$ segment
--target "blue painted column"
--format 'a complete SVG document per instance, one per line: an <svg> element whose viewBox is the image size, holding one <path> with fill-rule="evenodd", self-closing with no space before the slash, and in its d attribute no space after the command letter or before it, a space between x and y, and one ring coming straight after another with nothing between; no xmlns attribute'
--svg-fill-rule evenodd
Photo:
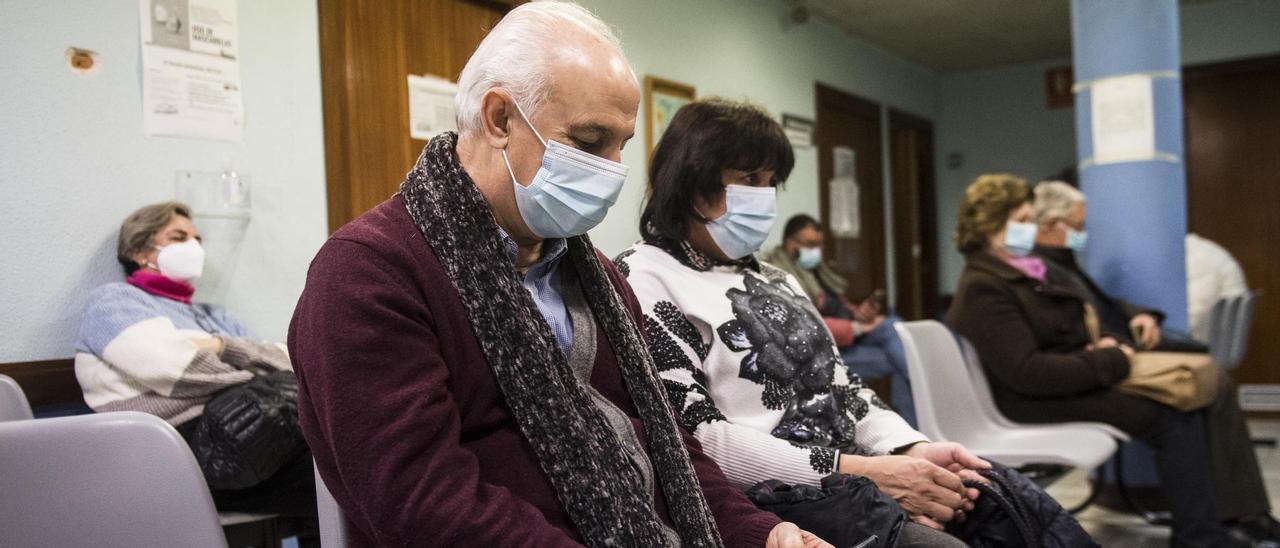
<svg viewBox="0 0 1280 548"><path fill-rule="evenodd" d="M1085 253L1086 266L1102 288L1111 294L1142 305L1160 309L1167 314L1164 326L1187 332L1185 253L1186 203L1178 14L1176 0L1072 0L1072 26L1077 144L1081 189L1088 197L1087 228L1091 236ZM1107 157L1107 150L1094 150L1094 98L1098 89L1126 76L1149 77L1152 96L1150 113L1154 123L1154 152L1121 161ZM1137 488L1158 486L1152 451L1143 443L1128 443L1123 446L1126 484ZM1110 466L1106 467L1107 482L1114 482Z"/></svg>
<svg viewBox="0 0 1280 548"><path fill-rule="evenodd" d="M1186 277L1185 266L1186 202L1178 11L1176 0L1113 1L1109 0L1072 0L1072 28L1077 140L1081 189L1089 198L1087 224L1090 237L1084 260L1090 272L1105 291L1132 302L1160 309L1167 315L1165 326L1181 331L1187 331ZM1154 152L1121 160L1107 154L1116 149L1104 146L1095 152L1094 133L1094 98L1096 90L1125 76L1149 77L1152 91L1151 109L1145 109L1154 120Z"/></svg>

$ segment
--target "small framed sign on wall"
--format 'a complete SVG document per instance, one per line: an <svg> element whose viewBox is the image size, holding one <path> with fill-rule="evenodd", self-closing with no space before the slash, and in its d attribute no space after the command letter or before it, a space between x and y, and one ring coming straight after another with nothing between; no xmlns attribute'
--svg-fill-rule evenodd
<svg viewBox="0 0 1280 548"><path fill-rule="evenodd" d="M645 127L646 161L652 156L652 152L676 112L683 106L692 102L696 99L696 92L693 86L652 76L647 74L644 80L644 101L646 113Z"/></svg>

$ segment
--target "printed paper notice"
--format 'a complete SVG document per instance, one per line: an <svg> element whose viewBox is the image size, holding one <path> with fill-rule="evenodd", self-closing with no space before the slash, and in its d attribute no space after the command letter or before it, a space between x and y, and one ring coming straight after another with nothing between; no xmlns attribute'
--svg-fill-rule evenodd
<svg viewBox="0 0 1280 548"><path fill-rule="evenodd" d="M833 176L836 177L856 178L856 153L852 148L844 146L835 146L833 149Z"/></svg>
<svg viewBox="0 0 1280 548"><path fill-rule="evenodd" d="M832 232L835 236L843 238L860 238L859 188L855 179L847 177L836 177L829 182L829 216Z"/></svg>
<svg viewBox="0 0 1280 548"><path fill-rule="evenodd" d="M1097 82L1091 86L1093 158L1094 164L1105 164L1132 161L1150 160L1156 158L1152 78L1148 75L1133 75L1106 79Z"/></svg>
<svg viewBox="0 0 1280 548"><path fill-rule="evenodd" d="M431 76L422 76L408 75L409 122L410 134L413 139L428 140L443 132L456 130L456 120L454 106L454 100L457 93L457 85L442 78Z"/></svg>
<svg viewBox="0 0 1280 548"><path fill-rule="evenodd" d="M140 0L140 23L142 47L143 121L144 132L149 135L204 138L233 142L241 142L244 116L238 60L237 0Z"/></svg>

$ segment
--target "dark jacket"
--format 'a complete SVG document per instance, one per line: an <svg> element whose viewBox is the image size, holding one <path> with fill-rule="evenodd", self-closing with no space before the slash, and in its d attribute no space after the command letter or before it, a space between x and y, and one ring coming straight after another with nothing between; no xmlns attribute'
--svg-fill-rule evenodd
<svg viewBox="0 0 1280 548"><path fill-rule="evenodd" d="M1042 489L1025 476L1006 466L993 462L992 470L981 473L991 481L987 485L965 482L968 486L978 488L982 492L973 511L969 512L967 521L954 521L947 524L947 532L963 540L971 548L997 548L1027 545L1010 509L995 500L997 496L1009 502L1011 506L1022 509L1013 511L1025 517L1024 523L1036 546L1047 548L1085 548L1098 546L1072 515Z"/></svg>
<svg viewBox="0 0 1280 548"><path fill-rule="evenodd" d="M1132 336L1128 327L1129 322L1136 316L1143 314L1151 315L1159 323L1163 322L1165 315L1162 311L1134 304L1107 294L1095 282L1078 264L1074 251L1068 248L1054 248L1042 246L1035 246L1034 253L1043 259L1051 269L1060 269L1064 280L1087 298L1097 311L1104 333L1128 344L1133 344Z"/></svg>
<svg viewBox="0 0 1280 548"><path fill-rule="evenodd" d="M1060 422L1078 420L1107 422L1133 434L1148 428L1161 409L1153 401L1121 394L1110 387L1129 376L1129 362L1121 350L1114 348L1087 350L1090 340L1084 321L1084 298L1057 272L1051 268L1044 283L1032 278L987 252L981 251L969 255L947 318L949 325L973 344L986 372L1000 410L1011 419L1024 422Z"/></svg>
<svg viewBox="0 0 1280 548"><path fill-rule="evenodd" d="M454 286L397 195L336 232L314 258L290 328L289 345L300 384L299 418L321 474L350 523L355 546L569 546L581 540L508 408ZM727 546L761 546L779 518L757 509L729 483L692 436L683 436L710 508ZM630 416L642 445L648 442L607 337L599 337L591 385ZM633 318L641 317L638 303L620 274L602 257ZM656 513L670 525L661 490L656 490Z"/></svg>

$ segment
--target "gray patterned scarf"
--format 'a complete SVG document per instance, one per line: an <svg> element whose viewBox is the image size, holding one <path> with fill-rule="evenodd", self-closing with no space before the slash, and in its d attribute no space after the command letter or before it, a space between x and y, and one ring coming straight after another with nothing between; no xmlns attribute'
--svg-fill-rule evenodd
<svg viewBox="0 0 1280 548"><path fill-rule="evenodd" d="M538 457L541 469L550 479L565 510L589 546L661 546L666 543L659 520L639 477L605 418L578 383L553 334L519 279L486 201L456 159L456 134L445 133L431 140L401 186L409 214L438 257L469 314L471 325L512 413ZM570 238L567 256L596 319L611 344L631 396L645 426L650 455L676 529L685 546L720 547L722 543L646 347L587 236Z"/></svg>

